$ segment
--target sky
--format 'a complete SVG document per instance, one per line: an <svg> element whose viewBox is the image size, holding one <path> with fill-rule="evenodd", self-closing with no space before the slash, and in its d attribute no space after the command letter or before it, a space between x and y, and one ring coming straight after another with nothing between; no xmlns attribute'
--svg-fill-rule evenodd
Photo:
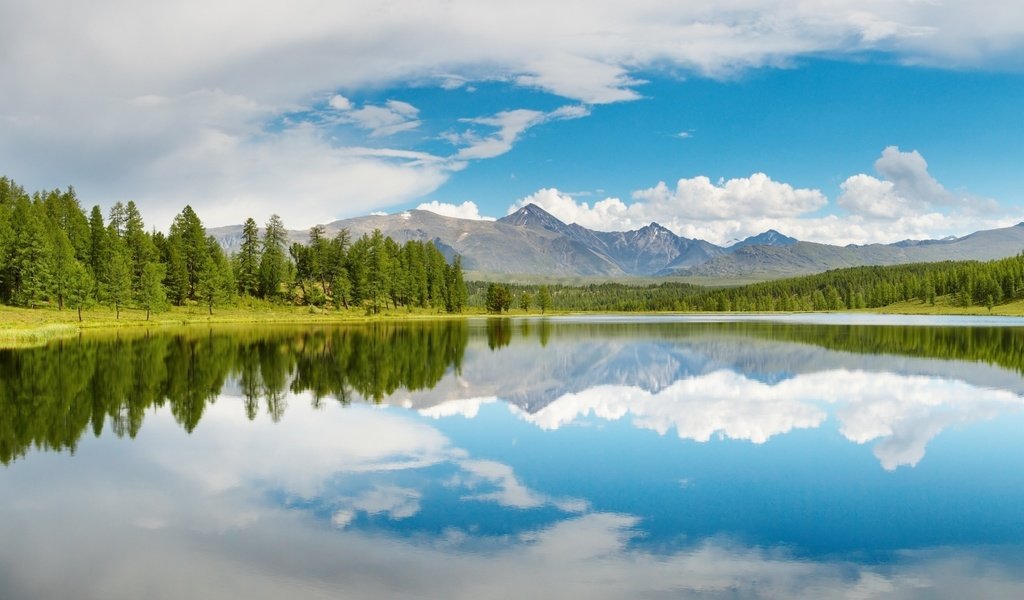
<svg viewBox="0 0 1024 600"><path fill-rule="evenodd" d="M163 229L186 203L192 205L208 227L280 215L291 229L348 217L421 208L464 218L499 218L532 201L566 221L601 230L632 230L655 221L684 236L724 244L772 228L803 240L845 244L956 236L1024 221L1024 14L1016 0L725 0L714 3L684 0L442 1L148 1L0 0L0 172L32 191L73 185L85 206L135 200L152 227Z"/></svg>

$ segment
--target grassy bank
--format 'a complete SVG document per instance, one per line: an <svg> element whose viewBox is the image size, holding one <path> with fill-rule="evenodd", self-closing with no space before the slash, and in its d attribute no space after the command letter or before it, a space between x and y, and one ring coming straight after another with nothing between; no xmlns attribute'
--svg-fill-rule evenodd
<svg viewBox="0 0 1024 600"><path fill-rule="evenodd" d="M130 309L122 310L119 319L112 309L97 307L84 312L81 323L76 311L49 308L27 309L0 305L0 347L27 347L40 345L57 338L74 336L83 331L153 328L213 324L321 324L362 323L378 321L447 319L487 315L482 309L472 308L461 314L453 315L430 310L390 309L375 315L366 315L364 310L323 310L306 307L273 305L267 302L250 305L215 309L212 315L203 307L196 306L174 307L164 312L152 314L147 321L145 311ZM918 301L901 302L877 309L856 311L889 314L924 315L971 315L1024 316L1024 300L995 305L992 309L977 306L965 307L955 305L950 297L937 297L935 304ZM505 316L541 316L514 309ZM646 312L615 314L657 314Z"/></svg>
<svg viewBox="0 0 1024 600"><path fill-rule="evenodd" d="M314 324L359 323L386 320L426 320L458 318L484 313L469 311L457 316L430 310L407 310L403 308L383 311L375 315L366 315L364 310L323 310L306 307L263 305L217 308L211 315L205 307L192 306L174 307L164 312L151 314L147 321L145 311L129 309L121 311L119 319L112 309L100 307L84 311L80 322L76 311L47 308L32 309L0 306L0 347L21 347L39 345L56 338L73 336L83 331L153 328L213 324Z"/></svg>

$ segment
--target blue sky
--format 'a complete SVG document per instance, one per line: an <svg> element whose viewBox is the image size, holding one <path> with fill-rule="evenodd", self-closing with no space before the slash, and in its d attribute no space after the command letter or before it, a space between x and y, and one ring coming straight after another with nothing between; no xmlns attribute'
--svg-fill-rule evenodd
<svg viewBox="0 0 1024 600"><path fill-rule="evenodd" d="M114 1L99 0L86 9L69 0L49 1L0 9L0 75L10 90L0 96L0 171L33 190L74 184L87 205L135 199L152 225L162 227L187 202L213 227L278 213L294 228L370 213L423 207L466 218L499 217L527 202L537 202L560 218L598 229L631 229L656 220L680 234L722 243L772 227L805 240L858 243L962 234L1024 221L1024 189L1018 167L1024 163L1024 18L1011 2L865 2L791 3L768 0L735 0L722 9L695 2L582 2L545 3L453 2L331 3L138 2L126 11Z"/></svg>

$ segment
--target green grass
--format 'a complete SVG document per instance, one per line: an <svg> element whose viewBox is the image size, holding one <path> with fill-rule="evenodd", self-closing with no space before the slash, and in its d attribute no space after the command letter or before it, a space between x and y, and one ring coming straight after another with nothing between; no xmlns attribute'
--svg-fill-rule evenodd
<svg viewBox="0 0 1024 600"><path fill-rule="evenodd" d="M469 311L460 315L452 315L434 310L416 309L410 311L404 308L387 310L375 315L367 315L363 309L340 310L278 305L257 302L244 306L215 308L212 315L205 307L195 306L173 307L165 312L155 313L147 321L145 311L134 309L122 309L119 319L114 310L103 307L94 308L83 312L83 319L79 323L77 311L48 308L31 309L6 306L0 306L0 347L22 347L40 345L57 338L74 336L83 331L155 328L209 324L311 324L362 323L376 321L449 319L485 314L481 311Z"/></svg>
<svg viewBox="0 0 1024 600"><path fill-rule="evenodd" d="M0 305L0 348L39 346L57 338L74 336L83 331L92 331L151 328L208 324L318 324L363 323L377 321L448 319L487 315L481 308L471 308L461 314L454 315L426 309L389 309L375 315L367 315L363 309L340 310L278 305L255 301L245 305L216 308L211 316L205 307L197 306L172 307L166 311L152 314L147 322L144 310L123 309L118 319L111 308L98 307L83 312L83 320L79 322L77 312L69 309L42 308L28 309ZM975 315L1024 316L1024 299L997 305L990 309L978 306L964 307L953 305L951 297L938 297L934 305L915 300L857 312L916 315ZM569 313L562 311L549 311L546 315L514 309L503 316L549 316ZM659 314L648 311L615 314Z"/></svg>
<svg viewBox="0 0 1024 600"><path fill-rule="evenodd" d="M937 297L934 305L918 300L895 303L881 308L870 310L874 312L890 314L916 314L939 315L983 315L1006 316L1024 316L1024 300L1017 300L993 306L991 310L984 306L972 306L966 307L954 305L950 296Z"/></svg>

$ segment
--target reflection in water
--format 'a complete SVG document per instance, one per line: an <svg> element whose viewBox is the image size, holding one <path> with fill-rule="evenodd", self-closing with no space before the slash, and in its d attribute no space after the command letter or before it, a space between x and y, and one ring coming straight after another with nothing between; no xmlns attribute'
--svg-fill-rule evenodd
<svg viewBox="0 0 1024 600"><path fill-rule="evenodd" d="M147 409L168 405L177 422L190 433L198 426L206 407L225 389L235 387L245 399L245 412L251 420L260 411L260 402L276 421L284 415L286 392L310 392L314 406L330 397L344 404L358 398L378 402L400 389L431 388L451 369L460 367L469 330L463 321L440 324L380 325L347 328L273 329L250 331L202 331L169 335L119 336L111 339L83 338L28 350L0 350L0 461L6 464L32 446L55 450L74 450L83 432L90 427L98 437L107 418L115 435L136 437Z"/></svg>
<svg viewBox="0 0 1024 600"><path fill-rule="evenodd" d="M579 597L763 597L810 598L1024 596L1019 459L1002 470L985 468L997 448L977 460L923 460L927 444L949 427L1012 416L1022 405L1022 334L1011 328L915 328L744 323L649 323L589 324L493 319L482 321L303 329L219 330L67 341L36 349L0 353L0 514L0 598L94 598ZM883 472L864 449L866 469L857 468L858 446L867 442L885 470L928 463L931 467ZM1020 456L1019 444L993 438L1011 457ZM31 453L31 448L73 452L75 456ZM688 445L649 430L698 442Z"/></svg>
<svg viewBox="0 0 1024 600"><path fill-rule="evenodd" d="M186 440L170 414L158 412L127 454L115 438L85 445L76 460L56 463L41 477L24 468L13 468L0 492L0 555L0 598L253 598L419 597L442 598L597 598L680 597L820 598L1019 597L1024 591L1019 547L921 549L904 552L892 563L859 563L856 557L799 557L788 548L749 545L719 535L664 550L636 545L645 538L643 517L589 508L586 502L550 498L523 483L510 465L473 457L430 424L405 411L364 407L313 409L301 397L284 393L293 406L284 423L274 423L267 414L247 423L225 400L209 407L201 427ZM533 527L490 535L468 527L447 527L436 535L403 535L397 528L421 515L439 492L455 499L463 512L487 503L508 508L505 520L553 506L557 514ZM434 489L423 475L446 467L443 486ZM75 510L62 511L70 496ZM391 527L372 527L383 520Z"/></svg>
<svg viewBox="0 0 1024 600"><path fill-rule="evenodd" d="M926 443L947 426L990 418L1024 407L1024 398L1013 392L973 387L963 382L941 378L840 370L801 375L771 385L724 370L680 380L654 393L636 387L600 386L562 396L534 413L519 412L523 419L545 429L556 429L591 414L610 421L630 415L635 426L654 430L663 435L673 427L681 438L705 443L717 434L726 438L763 443L773 436L797 429L821 426L827 415L819 403L835 404L842 434L849 440L861 444L881 439L873 451L888 471L902 465L915 466L924 456ZM443 414L447 403L433 409Z"/></svg>
<svg viewBox="0 0 1024 600"><path fill-rule="evenodd" d="M481 331L463 321L337 328L228 330L63 341L44 348L0 351L0 459L5 465L31 448L73 451L86 429L100 436L107 422L116 436L137 436L148 408L166 406L185 431L194 432L208 406L221 394L242 396L248 419L265 410L276 422L285 414L288 393L308 392L315 408L330 398L344 405L356 400L416 407L424 417L475 416L481 406L499 398L510 403L523 419L549 431L592 415L609 421L629 416L633 425L663 434L673 428L680 438L704 442L715 436L761 443L792 430L820 427L833 412L844 437L858 444L876 442L874 453L886 469L919 464L928 441L951 425L986 419L1021 406L1024 333L1014 328L892 327L792 325L773 323L656 323L578 324L489 318ZM968 361L929 358L938 356L965 357Z"/></svg>

